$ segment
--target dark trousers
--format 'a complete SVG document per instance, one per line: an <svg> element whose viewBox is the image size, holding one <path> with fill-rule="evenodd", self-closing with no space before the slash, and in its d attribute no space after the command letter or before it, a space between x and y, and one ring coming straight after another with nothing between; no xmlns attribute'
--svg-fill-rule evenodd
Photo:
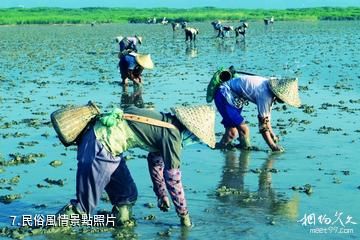
<svg viewBox="0 0 360 240"><path fill-rule="evenodd" d="M125 160L121 156L113 157L96 138L94 131L91 127L83 136L78 145L78 154L77 152L78 165L76 183L77 208L91 215L99 202L104 189L109 196L110 200L113 205L124 204L132 204L136 201L138 193L136 186L127 167Z"/></svg>

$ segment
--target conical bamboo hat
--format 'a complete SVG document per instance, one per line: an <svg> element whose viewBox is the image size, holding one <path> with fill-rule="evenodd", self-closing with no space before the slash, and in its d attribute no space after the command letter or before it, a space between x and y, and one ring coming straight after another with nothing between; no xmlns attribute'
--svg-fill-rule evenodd
<svg viewBox="0 0 360 240"><path fill-rule="evenodd" d="M299 96L298 85L298 79L296 78L270 78L270 88L275 95L277 97L284 102L295 107L300 107L301 105L301 101Z"/></svg>
<svg viewBox="0 0 360 240"><path fill-rule="evenodd" d="M190 131L195 135L202 141L210 147L214 149L216 140L215 139L215 112L214 108L208 105L201 105L199 106L192 106L186 107L182 106L171 108L172 111L176 116L181 123Z"/></svg>
<svg viewBox="0 0 360 240"><path fill-rule="evenodd" d="M154 68L154 64L151 58L150 54L136 54L135 58L137 63L142 67L146 69L152 69Z"/></svg>

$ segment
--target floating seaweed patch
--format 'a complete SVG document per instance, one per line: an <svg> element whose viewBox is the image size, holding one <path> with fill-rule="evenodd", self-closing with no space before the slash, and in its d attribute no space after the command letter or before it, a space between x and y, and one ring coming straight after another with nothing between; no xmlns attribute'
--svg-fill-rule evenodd
<svg viewBox="0 0 360 240"><path fill-rule="evenodd" d="M131 230L127 229L122 229L114 231L114 228L106 227L67 227L69 226L61 227L58 226L54 227L37 227L33 228L28 226L24 226L19 228L7 227L0 228L0 236L9 237L13 239L23 239L26 237L30 237L40 235L45 235L51 238L51 234L55 234L54 237L55 238L61 234L61 237L67 239L72 237L77 234L92 233L109 232L113 232L114 238L117 239L137 239L135 233L130 234ZM123 234L118 234L120 230Z"/></svg>
<svg viewBox="0 0 360 240"><path fill-rule="evenodd" d="M139 238L138 234L131 230L132 229L124 228L116 228L112 235L114 239L137 239Z"/></svg>
<svg viewBox="0 0 360 240"><path fill-rule="evenodd" d="M340 83L339 82L335 84L334 87L335 89L348 90L353 90L353 88L349 87L349 86L348 84Z"/></svg>
<svg viewBox="0 0 360 240"><path fill-rule="evenodd" d="M62 161L58 160L53 160L55 161L52 161L48 164L53 167L58 167L62 165L63 164Z"/></svg>
<svg viewBox="0 0 360 240"><path fill-rule="evenodd" d="M288 134L288 131L286 130L281 130L279 133L280 136L283 136Z"/></svg>
<svg viewBox="0 0 360 240"><path fill-rule="evenodd" d="M334 177L332 182L335 184L341 184L342 182L340 178Z"/></svg>
<svg viewBox="0 0 360 240"><path fill-rule="evenodd" d="M156 216L152 214L149 215L144 217L143 219L149 221L157 219L156 218Z"/></svg>
<svg viewBox="0 0 360 240"><path fill-rule="evenodd" d="M161 231L157 232L157 236L158 235L162 237L170 237L172 234L172 229L170 228L164 231Z"/></svg>
<svg viewBox="0 0 360 240"><path fill-rule="evenodd" d="M33 115L49 115L49 113L45 112L32 112Z"/></svg>
<svg viewBox="0 0 360 240"><path fill-rule="evenodd" d="M36 209L42 209L47 208L47 205L45 204L36 204L32 206Z"/></svg>
<svg viewBox="0 0 360 240"><path fill-rule="evenodd" d="M309 87L307 86L299 86L299 90L303 92L310 90L309 89Z"/></svg>
<svg viewBox="0 0 360 240"><path fill-rule="evenodd" d="M323 109L326 110L330 107L332 107L337 106L335 104L325 103L323 103L319 109Z"/></svg>
<svg viewBox="0 0 360 240"><path fill-rule="evenodd" d="M41 125L42 127L42 124L39 119L30 118L28 119L24 119L20 122L26 124L28 127L32 127L38 129Z"/></svg>
<svg viewBox="0 0 360 240"><path fill-rule="evenodd" d="M20 181L20 175L16 175L18 176L14 176L13 178L9 179L9 184L13 185L17 185Z"/></svg>
<svg viewBox="0 0 360 240"><path fill-rule="evenodd" d="M11 128L15 125L16 125L20 124L18 122L13 120L14 121L8 122L4 122L4 124L0 126L0 129L7 129Z"/></svg>
<svg viewBox="0 0 360 240"><path fill-rule="evenodd" d="M13 133L10 133L2 134L2 136L4 139L9 138L16 138L25 137L29 136L29 134L17 132Z"/></svg>
<svg viewBox="0 0 360 240"><path fill-rule="evenodd" d="M290 188L295 191L303 192L309 195L313 193L313 186L309 184L305 184L304 186L294 186Z"/></svg>
<svg viewBox="0 0 360 240"><path fill-rule="evenodd" d="M264 173L276 173L280 172L280 170L273 168L269 168L261 169L257 168L255 169L250 169L250 172L257 174Z"/></svg>
<svg viewBox="0 0 360 240"><path fill-rule="evenodd" d="M152 203L145 203L143 206L147 208L155 208L155 205Z"/></svg>
<svg viewBox="0 0 360 240"><path fill-rule="evenodd" d="M21 194L10 194L6 195L0 196L0 202L1 202L5 204L9 204L14 201L18 199L21 199L22 198Z"/></svg>
<svg viewBox="0 0 360 240"><path fill-rule="evenodd" d="M53 185L64 186L65 184L65 180L67 179L63 180L61 179L55 180L47 178L43 180L51 185Z"/></svg>
<svg viewBox="0 0 360 240"><path fill-rule="evenodd" d="M320 134L329 134L331 132L335 132L333 131L338 132L343 130L340 128L336 128L323 126L321 127L316 131Z"/></svg>
<svg viewBox="0 0 360 240"><path fill-rule="evenodd" d="M309 114L311 114L315 112L315 110L314 106L311 106L304 104L302 105L301 105L300 109L303 109L303 112Z"/></svg>
<svg viewBox="0 0 360 240"><path fill-rule="evenodd" d="M221 188L216 189L216 196L221 197L231 195L242 195L244 192L239 189L231 188L228 187L224 185L224 186L219 187Z"/></svg>
<svg viewBox="0 0 360 240"><path fill-rule="evenodd" d="M34 100L32 100L28 97L24 97L24 98L16 102L19 103L30 103Z"/></svg>
<svg viewBox="0 0 360 240"><path fill-rule="evenodd" d="M22 148L26 147L35 146L36 144L40 144L39 143L38 141L32 141L28 142L19 142L18 146Z"/></svg>
<svg viewBox="0 0 360 240"><path fill-rule="evenodd" d="M357 103L355 104L360 104L360 99L355 100L351 99L350 98L349 102L354 104Z"/></svg>
<svg viewBox="0 0 360 240"><path fill-rule="evenodd" d="M311 123L311 121L307 120L302 120L298 123L300 124L304 124L307 125Z"/></svg>
<svg viewBox="0 0 360 240"><path fill-rule="evenodd" d="M0 159L0 166L10 166L24 164L28 164L35 163L36 161L35 157L43 157L46 155L42 154L34 154L22 155L18 153L14 153L16 154L10 154L8 155L12 158L8 161L1 161Z"/></svg>
<svg viewBox="0 0 360 240"><path fill-rule="evenodd" d="M44 137L47 138L51 135L47 132L44 133L40 135Z"/></svg>

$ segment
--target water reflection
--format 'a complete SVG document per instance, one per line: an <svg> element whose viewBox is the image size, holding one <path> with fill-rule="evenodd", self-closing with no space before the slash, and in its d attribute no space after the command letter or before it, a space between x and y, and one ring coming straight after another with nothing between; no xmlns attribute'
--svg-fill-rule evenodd
<svg viewBox="0 0 360 240"><path fill-rule="evenodd" d="M260 169L249 169L251 153L250 151L242 151L239 157L237 156L238 152L236 151L224 151L225 163L222 177L219 183L219 187L217 191L217 197L219 201L226 204L230 204L230 207L238 206L242 208L252 208L254 207L263 209L265 214L277 215L281 215L293 220L297 219L299 200L297 196L296 196L289 200L282 194L277 194L272 185L272 180L273 174L277 174L278 170L273 167L279 155L273 154L269 155L262 165ZM258 183L257 190L255 191L248 189L255 187L250 184L246 184L246 174L251 181L252 174L258 174Z"/></svg>
<svg viewBox="0 0 360 240"><path fill-rule="evenodd" d="M216 46L219 52L222 53L231 53L235 51L235 46L236 46L233 41L229 39L229 41L222 39L217 39L216 42Z"/></svg>
<svg viewBox="0 0 360 240"><path fill-rule="evenodd" d="M236 39L235 46L236 48L241 50L244 51L246 50L246 43L245 38L240 38L242 39Z"/></svg>
<svg viewBox="0 0 360 240"><path fill-rule="evenodd" d="M122 227L120 228L115 228L113 232L112 233L112 238L115 239L138 239L138 235L135 231L135 228L133 227L128 227L122 228Z"/></svg>
<svg viewBox="0 0 360 240"><path fill-rule="evenodd" d="M273 24L269 25L264 25L265 32L273 32Z"/></svg>
<svg viewBox="0 0 360 240"><path fill-rule="evenodd" d="M122 92L120 106L123 108L131 105L135 105L135 106L140 108L144 108L145 105L144 102L142 95L142 86L139 86L135 84L134 86L133 84L133 91L131 92L129 92L129 87L131 88L131 86L127 86L123 86L123 90Z"/></svg>
<svg viewBox="0 0 360 240"><path fill-rule="evenodd" d="M187 43L186 45L185 54L190 57L192 58L197 57L198 53L198 50L195 43Z"/></svg>

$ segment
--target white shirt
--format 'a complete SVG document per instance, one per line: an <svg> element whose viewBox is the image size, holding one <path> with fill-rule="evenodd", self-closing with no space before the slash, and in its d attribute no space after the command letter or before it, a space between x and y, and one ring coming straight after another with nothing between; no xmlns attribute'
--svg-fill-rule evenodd
<svg viewBox="0 0 360 240"><path fill-rule="evenodd" d="M270 117L271 113L271 109L274 99L274 95L271 90L269 84L269 79L259 76L241 75L237 75L236 77L224 83L220 86L220 90L230 104L236 107L234 104L235 101L229 101L229 94L234 98L241 98L249 101L257 105L258 113L260 117Z"/></svg>

